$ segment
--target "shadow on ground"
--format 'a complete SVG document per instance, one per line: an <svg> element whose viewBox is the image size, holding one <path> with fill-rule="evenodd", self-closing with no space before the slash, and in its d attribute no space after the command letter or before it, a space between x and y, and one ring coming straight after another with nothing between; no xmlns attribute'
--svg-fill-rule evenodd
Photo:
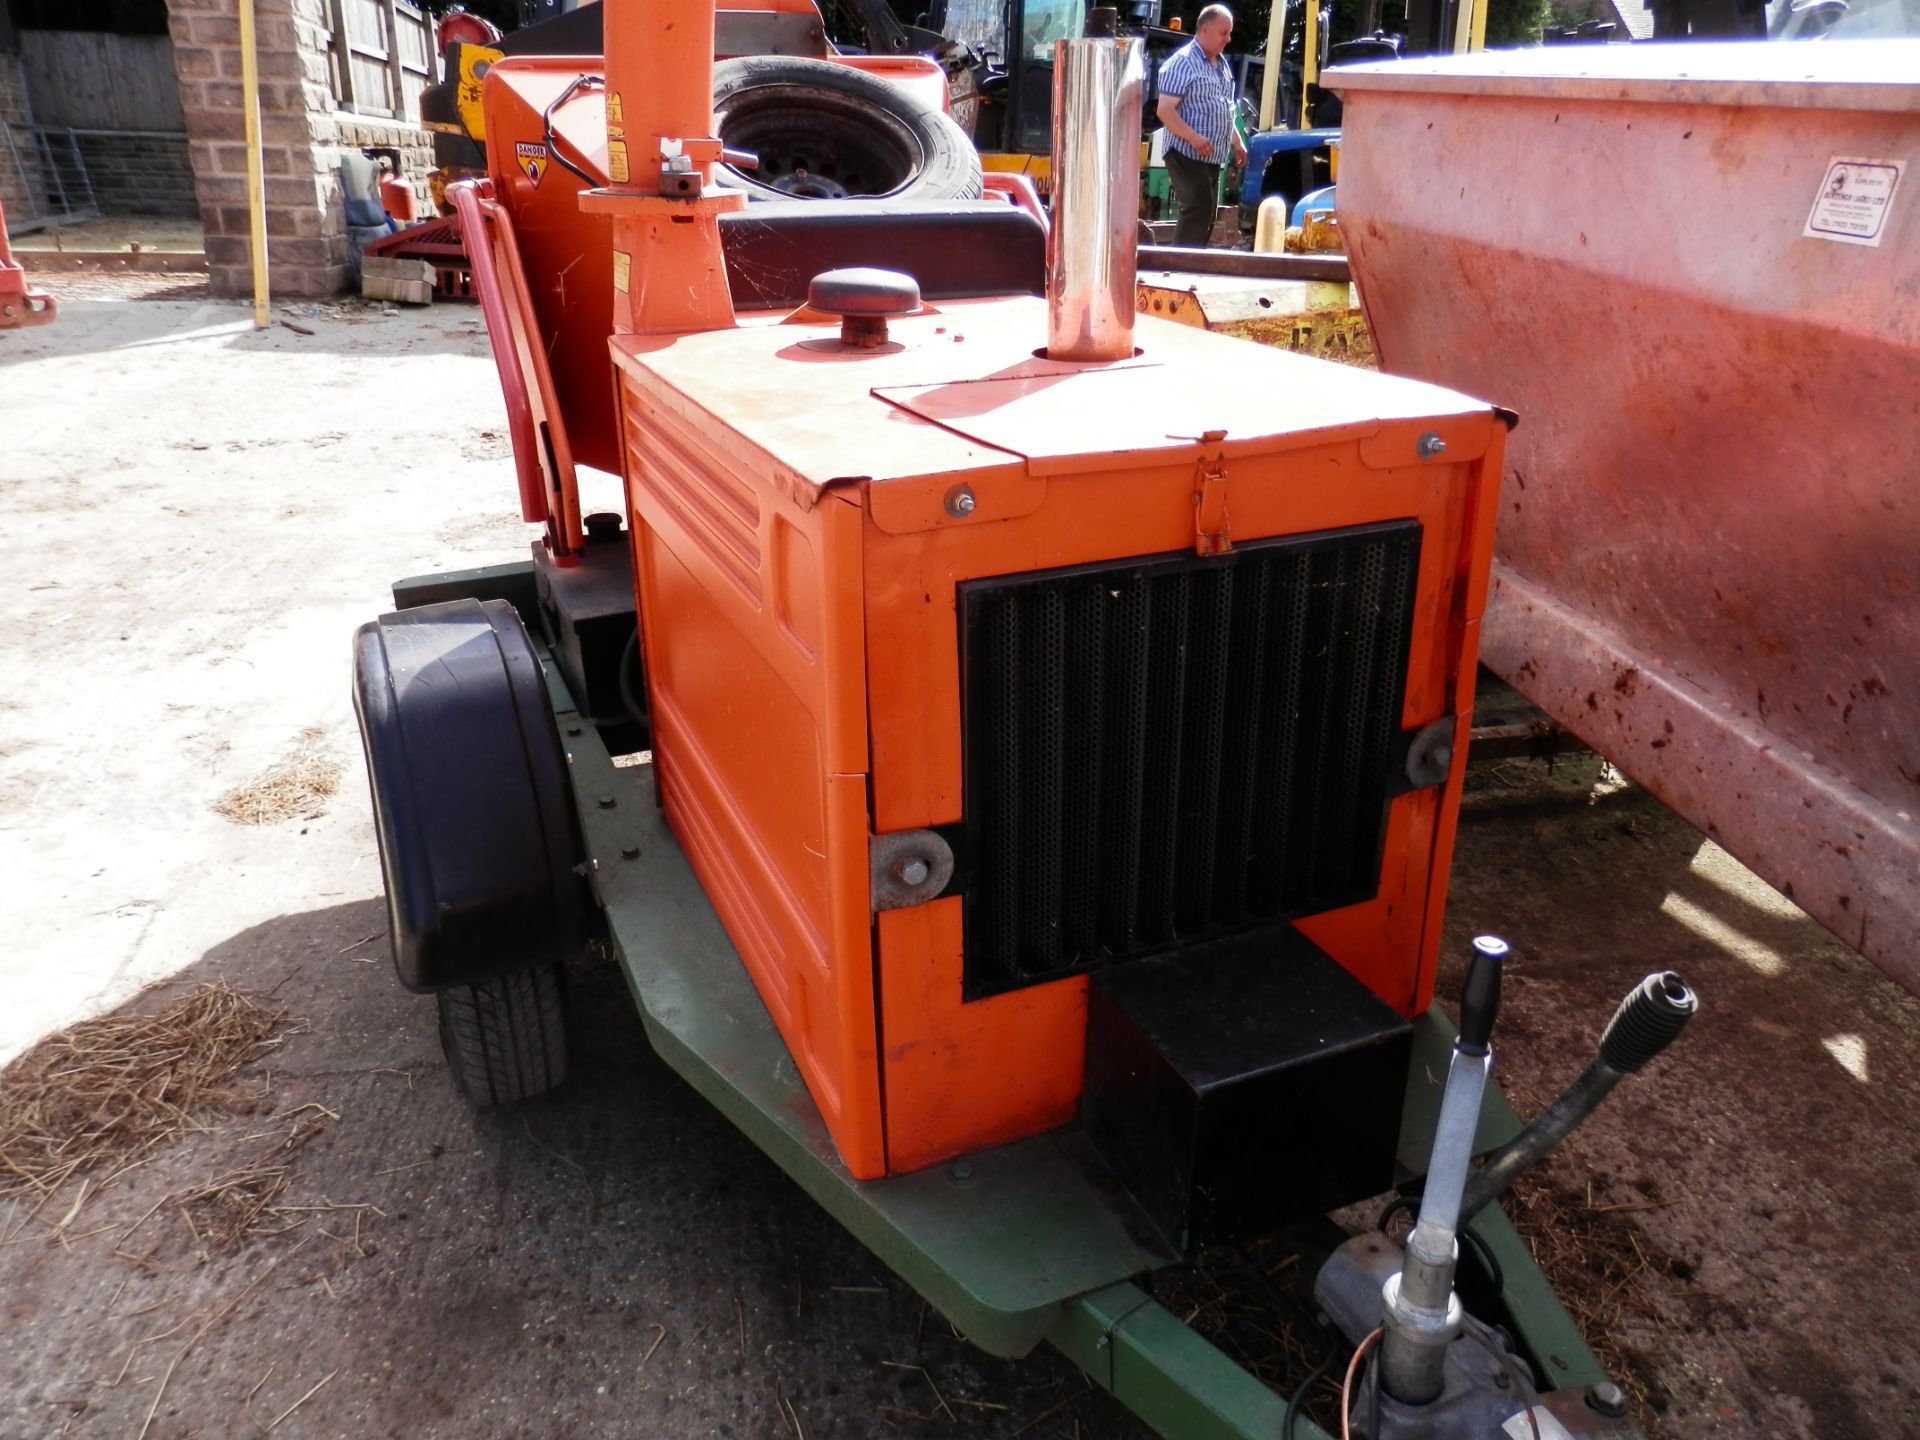
<svg viewBox="0 0 1920 1440"><path fill-rule="evenodd" d="M37 1220L12 1247L0 1311L11 1353L0 1387L0 1435L135 1436L164 1379L148 1440L256 1436L320 1381L326 1383L271 1433L277 1437L739 1436L862 1436L961 1425L970 1436L1144 1436L1147 1432L1051 1351L1004 1363L969 1347L653 1056L613 966L584 962L570 974L577 1032L574 1073L561 1092L511 1111L474 1114L453 1092L437 1047L432 1000L404 994L392 978L381 903L371 900L278 919L240 934L134 1004L146 1007L213 979L284 1006L305 1028L239 1077L264 1097L260 1109L186 1138L82 1208L62 1248ZM286 1206L310 1206L299 1229L219 1254L197 1243L182 1219L157 1201L244 1162L302 1105L322 1105L339 1117L299 1151Z"/></svg>
<svg viewBox="0 0 1920 1440"><path fill-rule="evenodd" d="M1628 1317L1618 1338L1651 1407L1645 1423L1656 1440L1704 1436L1829 1437L1878 1434L1920 1435L1920 1388L1905 1357L1912 1312L1908 1222L1920 1198L1920 1003L1685 823L1587 756L1546 764L1475 766L1464 802L1438 989L1450 1002L1463 978L1467 938L1489 929L1516 946L1496 1041L1496 1077L1528 1118L1578 1073L1622 994L1651 969L1678 969L1701 994L1702 1012L1664 1059L1629 1083L1569 1142L1546 1176L1575 1213L1629 1228L1649 1267L1624 1283Z"/></svg>
<svg viewBox="0 0 1920 1440"><path fill-rule="evenodd" d="M556 1095L510 1112L474 1115L452 1091L434 1039L433 1002L401 993L391 975L381 903L367 900L277 919L233 937L139 1005L216 978L288 1008L300 1030L240 1077L259 1105L173 1144L72 1214L60 1244L38 1220L9 1245L0 1308L12 1362L0 1372L0 1434L134 1437L157 1440L281 1437L736 1436L751 1440L963 1430L974 1437L1145 1437L1146 1430L1050 1351L1005 1363L974 1352L653 1056L612 966L585 962L570 975L578 1030L574 1076ZM1517 946L1496 1046L1496 1073L1529 1115L1579 1070L1618 997L1650 968L1679 968L1703 994L1704 1012L1670 1055L1619 1092L1543 1174L1568 1213L1615 1228L1647 1262L1625 1278L1562 1275L1563 1285L1617 1290L1623 1362L1648 1397L1651 1438L1920 1435L1920 1394L1904 1351L1912 1316L1907 1221L1920 1201L1920 1004L1779 899L1688 826L1586 760L1474 767L1464 808L1439 990L1451 1002L1467 935L1498 929ZM298 1227L224 1253L198 1242L167 1199L246 1163L314 1105L334 1118L296 1154L286 1216Z"/></svg>

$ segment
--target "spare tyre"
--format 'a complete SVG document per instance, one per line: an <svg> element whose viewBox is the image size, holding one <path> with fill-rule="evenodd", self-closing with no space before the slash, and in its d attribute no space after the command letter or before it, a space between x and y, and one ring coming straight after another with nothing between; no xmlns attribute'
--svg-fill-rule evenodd
<svg viewBox="0 0 1920 1440"><path fill-rule="evenodd" d="M982 191L980 157L957 123L917 94L853 67L810 58L759 56L727 60L714 66L714 104L718 134L727 147L754 153L760 162L752 173L724 165L715 168L717 182L755 198L776 200L892 197L925 201L980 198Z"/></svg>

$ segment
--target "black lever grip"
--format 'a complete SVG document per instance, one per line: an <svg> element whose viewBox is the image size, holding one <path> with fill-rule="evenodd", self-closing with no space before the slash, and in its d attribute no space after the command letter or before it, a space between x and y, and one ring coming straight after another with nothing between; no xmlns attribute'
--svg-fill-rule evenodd
<svg viewBox="0 0 1920 1440"><path fill-rule="evenodd" d="M1460 1025L1456 1048L1460 1053L1471 1056L1485 1056L1500 1004L1502 967L1510 949L1505 941L1496 936L1484 935L1475 938L1472 943L1474 953L1462 992Z"/></svg>
<svg viewBox="0 0 1920 1440"><path fill-rule="evenodd" d="M1624 1074L1635 1073L1657 1056L1681 1032L1698 1007L1697 996L1678 974L1669 970L1648 975L1625 997L1605 1029L1600 1044L1600 1059Z"/></svg>

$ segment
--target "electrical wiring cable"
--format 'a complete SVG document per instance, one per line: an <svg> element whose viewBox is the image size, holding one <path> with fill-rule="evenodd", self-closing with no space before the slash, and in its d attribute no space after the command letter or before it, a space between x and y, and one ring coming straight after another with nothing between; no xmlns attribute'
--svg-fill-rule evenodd
<svg viewBox="0 0 1920 1440"><path fill-rule="evenodd" d="M1384 1330L1377 1328L1359 1344L1349 1362L1341 1390L1340 1416L1341 1424L1341 1440L1352 1440L1351 1429L1351 1395L1354 1379L1361 1360L1382 1337Z"/></svg>
<svg viewBox="0 0 1920 1440"><path fill-rule="evenodd" d="M1381 1376L1384 1366L1382 1359L1376 1355L1367 1372L1369 1387L1369 1423L1371 1430L1369 1440L1383 1440L1386 1425L1380 1398Z"/></svg>
<svg viewBox="0 0 1920 1440"><path fill-rule="evenodd" d="M1281 1427L1281 1440L1294 1440L1295 1424L1307 1394L1333 1367L1337 1359L1339 1344L1338 1332L1329 1325L1329 1342L1325 1355L1302 1380L1290 1396Z"/></svg>
<svg viewBox="0 0 1920 1440"><path fill-rule="evenodd" d="M591 174L560 151L553 125L553 117L556 111L582 89L593 87L605 88L605 78L599 75L583 74L566 87L542 112L543 138L552 159L590 186L600 183Z"/></svg>

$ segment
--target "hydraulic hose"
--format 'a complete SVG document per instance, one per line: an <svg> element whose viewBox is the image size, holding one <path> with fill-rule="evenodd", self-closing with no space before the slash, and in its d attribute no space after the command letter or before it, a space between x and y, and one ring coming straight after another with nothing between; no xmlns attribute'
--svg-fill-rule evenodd
<svg viewBox="0 0 1920 1440"><path fill-rule="evenodd" d="M1525 1131L1492 1155L1470 1179L1459 1207L1462 1224L1503 1194L1516 1178L1545 1156L1604 1100L1619 1081L1643 1068L1675 1039L1698 1008L1697 996L1675 972L1665 971L1650 974L1624 998L1603 1033L1598 1055L1587 1068Z"/></svg>

